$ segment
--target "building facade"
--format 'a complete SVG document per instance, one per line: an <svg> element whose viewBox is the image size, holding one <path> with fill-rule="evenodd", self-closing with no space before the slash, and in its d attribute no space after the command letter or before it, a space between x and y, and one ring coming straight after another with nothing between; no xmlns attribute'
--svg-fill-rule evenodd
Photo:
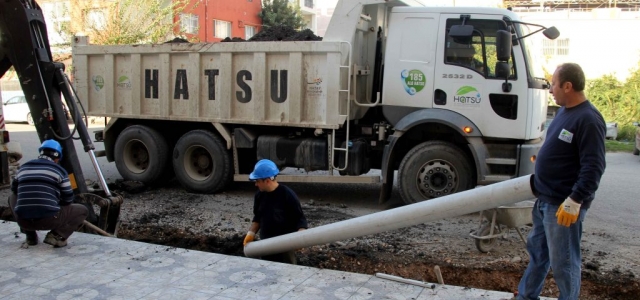
<svg viewBox="0 0 640 300"><path fill-rule="evenodd" d="M634 28L640 28L640 0L621 0L617 1L599 0L573 0L535 1L520 0L516 1L505 1L505 6L510 7L526 22L538 24L545 26L555 26L560 32L560 36L555 40L549 40L538 34L531 37L535 39L535 54L540 56L548 73L553 73L557 65L566 62L575 62L581 64L588 79L598 78L607 75L613 75L619 80L624 81L633 70L637 70L640 66L640 40L631 37Z"/></svg>
<svg viewBox="0 0 640 300"><path fill-rule="evenodd" d="M324 1L322 0L289 0L289 2L293 4L297 3L299 5L302 16L306 24L306 28L311 29L314 33L317 32L318 27L317 26L317 21L316 6L314 2L319 1Z"/></svg>
<svg viewBox="0 0 640 300"><path fill-rule="evenodd" d="M180 34L185 36L190 39L194 39L200 42L217 42L227 38L238 38L247 39L260 31L261 27L262 21L258 14L261 10L262 6L260 0L192 0L187 8L182 12L176 16L174 21L179 25L178 30Z"/></svg>
<svg viewBox="0 0 640 300"><path fill-rule="evenodd" d="M262 22L258 15L261 10L261 0L179 0L185 1L186 5L182 11L177 13L172 19L175 26L174 35L183 36L192 41L199 42L217 42L227 37L247 39L260 30ZM45 15L50 43L54 49L67 49L73 34L82 33L87 34L87 26L99 27L109 19L107 7L113 4L113 0L100 1L96 0L37 0ZM172 0L159 1L167 6L171 5ZM171 18L166 22L172 22ZM58 45L67 45L62 47Z"/></svg>

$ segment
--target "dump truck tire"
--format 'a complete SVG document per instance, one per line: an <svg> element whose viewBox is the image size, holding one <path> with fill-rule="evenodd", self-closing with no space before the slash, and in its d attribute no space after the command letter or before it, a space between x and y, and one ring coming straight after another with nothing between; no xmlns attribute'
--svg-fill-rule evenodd
<svg viewBox="0 0 640 300"><path fill-rule="evenodd" d="M469 189L471 186L473 178L472 169L468 160L464 152L454 145L450 143L439 141L429 141L417 145L406 154L401 163L398 172L398 183L400 190L401 197L406 204L411 204L451 194Z"/></svg>
<svg viewBox="0 0 640 300"><path fill-rule="evenodd" d="M233 173L231 154L225 147L222 139L213 133L205 130L193 130L182 136L177 142L172 155L173 166L176 177L186 191L198 193L214 193L223 189L228 183L232 177Z"/></svg>
<svg viewBox="0 0 640 300"><path fill-rule="evenodd" d="M150 127L139 125L135 125L125 128L117 138L114 151L116 166L123 179L133 181L139 181L147 185L157 185L162 177L166 173L166 169L169 164L169 147L164 137L158 132Z"/></svg>

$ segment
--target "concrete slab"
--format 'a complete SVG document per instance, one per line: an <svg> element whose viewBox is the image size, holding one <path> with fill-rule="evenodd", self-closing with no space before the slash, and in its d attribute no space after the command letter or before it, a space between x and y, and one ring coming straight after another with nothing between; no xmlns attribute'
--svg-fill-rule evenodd
<svg viewBox="0 0 640 300"><path fill-rule="evenodd" d="M25 238L16 223L3 221L0 225L0 299L230 299L458 299L511 299L510 293L472 289L457 286L439 285L431 289L381 279L374 276L276 263L259 260L143 243L74 232L67 247L57 249L41 242L47 232L39 232L40 244L25 249L20 247Z"/></svg>

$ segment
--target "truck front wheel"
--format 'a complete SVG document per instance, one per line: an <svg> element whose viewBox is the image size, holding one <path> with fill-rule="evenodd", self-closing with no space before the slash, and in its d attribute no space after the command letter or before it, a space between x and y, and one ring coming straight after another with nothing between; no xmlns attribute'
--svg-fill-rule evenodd
<svg viewBox="0 0 640 300"><path fill-rule="evenodd" d="M457 147L450 143L439 141L429 141L420 144L411 149L403 159L399 167L398 174L398 183L400 190L401 197L406 204L411 204L430 199L448 195L469 189L472 185L472 169L464 153Z"/></svg>
<svg viewBox="0 0 640 300"><path fill-rule="evenodd" d="M176 177L183 187L190 192L203 193L214 193L224 188L231 178L233 174L232 163L230 154L224 146L222 139L209 131L201 130L194 130L182 136L178 141L173 152L173 166Z"/></svg>
<svg viewBox="0 0 640 300"><path fill-rule="evenodd" d="M134 125L124 129L117 139L114 150L116 166L121 176L126 180L135 181L139 181L152 186L158 180L165 174L169 157L169 152L168 145L164 137L155 130L149 127L140 125Z"/></svg>

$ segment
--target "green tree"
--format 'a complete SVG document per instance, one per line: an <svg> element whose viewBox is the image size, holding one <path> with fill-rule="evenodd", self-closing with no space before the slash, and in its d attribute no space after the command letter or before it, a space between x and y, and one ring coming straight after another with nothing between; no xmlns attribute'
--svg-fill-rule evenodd
<svg viewBox="0 0 640 300"><path fill-rule="evenodd" d="M86 21L86 30L88 30L93 44L125 44L158 43L163 42L170 38L173 34L175 26L173 22L175 16L185 9L188 2L187 0L170 1L160 0L120 0L107 3L98 10L101 17ZM93 8L89 8L85 10L85 18L87 18L86 12Z"/></svg>
<svg viewBox="0 0 640 300"><path fill-rule="evenodd" d="M636 68L629 76L625 82L621 82L612 75L606 75L600 78L588 81L586 90L588 99L598 108L607 122L617 122L619 127L625 132L633 133L634 131L629 129L633 122L640 121L640 69ZM619 128L618 137L624 139L629 139L633 137L621 136Z"/></svg>
<svg viewBox="0 0 640 300"><path fill-rule="evenodd" d="M301 14L299 3L289 4L289 0L263 0L262 5L262 9L259 15L263 22L263 26L268 27L282 25L291 27L295 29L302 29L306 24Z"/></svg>

